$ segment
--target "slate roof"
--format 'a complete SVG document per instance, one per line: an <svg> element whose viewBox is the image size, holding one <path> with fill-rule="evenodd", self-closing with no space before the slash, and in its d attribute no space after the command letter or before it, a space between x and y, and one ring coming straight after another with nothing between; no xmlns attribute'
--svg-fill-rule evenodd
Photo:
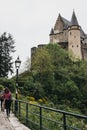
<svg viewBox="0 0 87 130"><path fill-rule="evenodd" d="M54 33L54 31L52 27L50 34L51 35L55 34Z"/></svg>
<svg viewBox="0 0 87 130"><path fill-rule="evenodd" d="M79 26L77 18L74 11L73 12L72 16L71 21L69 21L63 17L61 17L64 23L64 28L66 28L73 25L78 25Z"/></svg>
<svg viewBox="0 0 87 130"><path fill-rule="evenodd" d="M68 29L69 26L75 25L79 26L79 24L76 16L74 10L72 16L71 21L69 21L63 17L59 14L59 16L63 22L64 24L64 29ZM81 27L80 29L81 37L83 38L87 38L87 33L86 35ZM54 29L52 27L50 34L51 35L55 34L54 33Z"/></svg>
<svg viewBox="0 0 87 130"><path fill-rule="evenodd" d="M70 26L71 26L71 22L66 19L63 17L61 17L64 23L64 27L65 29Z"/></svg>
<svg viewBox="0 0 87 130"><path fill-rule="evenodd" d="M79 25L78 22L77 18L74 11L73 12L71 20L71 24L74 25Z"/></svg>
<svg viewBox="0 0 87 130"><path fill-rule="evenodd" d="M80 29L81 37L85 38L83 37L86 37L86 35L83 30L82 28Z"/></svg>

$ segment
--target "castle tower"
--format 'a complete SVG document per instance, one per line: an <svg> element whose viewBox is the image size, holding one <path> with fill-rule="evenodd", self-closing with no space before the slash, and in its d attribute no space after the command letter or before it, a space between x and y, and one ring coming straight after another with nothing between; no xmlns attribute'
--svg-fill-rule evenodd
<svg viewBox="0 0 87 130"><path fill-rule="evenodd" d="M73 12L71 22L71 24L68 28L68 51L69 49L72 53L75 59L78 58L78 59L82 59L81 49L81 45L80 34L80 26L79 26L74 10Z"/></svg>

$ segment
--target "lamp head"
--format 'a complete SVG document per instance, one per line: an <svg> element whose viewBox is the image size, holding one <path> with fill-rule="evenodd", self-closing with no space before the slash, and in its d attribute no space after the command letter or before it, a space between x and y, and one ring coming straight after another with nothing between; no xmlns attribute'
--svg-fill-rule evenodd
<svg viewBox="0 0 87 130"><path fill-rule="evenodd" d="M21 64L21 60L20 60L18 55L16 62L15 60L15 67L18 69L19 68Z"/></svg>

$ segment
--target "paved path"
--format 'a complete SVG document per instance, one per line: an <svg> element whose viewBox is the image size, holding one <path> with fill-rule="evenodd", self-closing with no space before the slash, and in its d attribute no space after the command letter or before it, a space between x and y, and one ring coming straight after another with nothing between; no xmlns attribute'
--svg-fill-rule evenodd
<svg viewBox="0 0 87 130"><path fill-rule="evenodd" d="M6 116L3 112L0 112L0 130L15 130L15 129L10 122Z"/></svg>
<svg viewBox="0 0 87 130"><path fill-rule="evenodd" d="M31 130L19 122L19 120L15 117L13 113L11 113L9 118L8 119L5 112L1 112L0 110L0 130Z"/></svg>

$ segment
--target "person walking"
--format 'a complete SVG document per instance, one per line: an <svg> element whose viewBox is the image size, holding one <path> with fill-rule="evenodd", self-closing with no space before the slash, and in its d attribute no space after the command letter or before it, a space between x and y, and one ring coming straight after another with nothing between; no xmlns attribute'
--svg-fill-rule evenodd
<svg viewBox="0 0 87 130"><path fill-rule="evenodd" d="M1 111L4 111L4 97L2 93L1 98Z"/></svg>
<svg viewBox="0 0 87 130"><path fill-rule="evenodd" d="M3 100L4 102L4 95L3 97L4 93L4 89L3 89L0 94L1 106L1 111L4 111L4 105L2 104L4 104Z"/></svg>
<svg viewBox="0 0 87 130"><path fill-rule="evenodd" d="M4 97L4 102L6 111L7 117L10 116L10 109L11 105L12 95L9 89L7 88L5 88Z"/></svg>

